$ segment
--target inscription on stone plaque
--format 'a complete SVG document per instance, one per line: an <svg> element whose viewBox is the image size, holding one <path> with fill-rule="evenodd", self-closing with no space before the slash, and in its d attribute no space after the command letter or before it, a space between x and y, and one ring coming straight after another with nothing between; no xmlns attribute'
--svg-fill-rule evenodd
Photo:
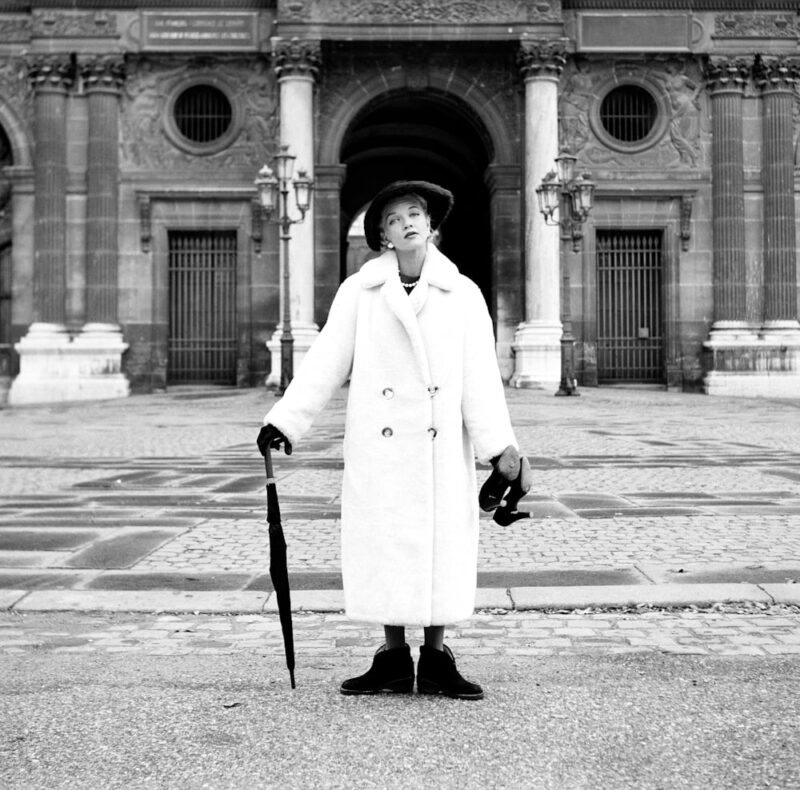
<svg viewBox="0 0 800 790"><path fill-rule="evenodd" d="M196 49L221 50L257 50L258 19L255 13L236 12L214 13L190 12L146 12L142 13L143 48L153 50Z"/></svg>

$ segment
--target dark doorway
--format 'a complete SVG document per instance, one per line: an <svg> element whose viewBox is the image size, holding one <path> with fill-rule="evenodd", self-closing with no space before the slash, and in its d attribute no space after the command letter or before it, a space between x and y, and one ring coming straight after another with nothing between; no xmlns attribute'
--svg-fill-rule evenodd
<svg viewBox="0 0 800 790"><path fill-rule="evenodd" d="M237 231L169 231L168 236L169 262L169 304L168 383L210 383L235 384L237 351L236 291Z"/></svg>
<svg viewBox="0 0 800 790"><path fill-rule="evenodd" d="M597 257L597 359L599 383L629 382L644 383L664 383L662 296L661 292L663 231L657 230L621 230L598 230L596 235Z"/></svg>
<svg viewBox="0 0 800 790"><path fill-rule="evenodd" d="M347 255L347 234L353 220L380 188L397 179L416 179L432 181L452 190L455 197L454 209L441 231L440 249L458 266L460 271L478 284L489 304L492 285L492 269L489 195L484 180L486 169L493 156L491 144L483 124L465 103L453 96L432 90L418 91L405 90L384 95L369 104L353 122L343 142L340 161L348 167L342 193L341 261L344 278Z"/></svg>

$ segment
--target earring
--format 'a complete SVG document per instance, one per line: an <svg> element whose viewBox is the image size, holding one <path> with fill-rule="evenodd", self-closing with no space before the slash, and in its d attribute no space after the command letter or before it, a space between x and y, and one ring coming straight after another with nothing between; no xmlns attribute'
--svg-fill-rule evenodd
<svg viewBox="0 0 800 790"><path fill-rule="evenodd" d="M391 242L386 242L386 247L389 249L394 249L394 244Z"/></svg>

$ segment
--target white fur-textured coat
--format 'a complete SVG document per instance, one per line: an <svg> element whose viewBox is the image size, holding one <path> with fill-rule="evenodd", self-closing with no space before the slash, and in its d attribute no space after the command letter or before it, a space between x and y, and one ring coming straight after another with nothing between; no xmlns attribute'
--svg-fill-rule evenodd
<svg viewBox="0 0 800 790"><path fill-rule="evenodd" d="M408 295L400 282L396 255L392 250L369 262L340 286L324 327L287 390L263 421L275 425L296 445L332 395L350 378L345 434L342 503L342 565L346 611L350 618L388 625L444 625L468 618L474 609L477 571L478 519L475 454L484 462L517 443L510 422L497 362L491 320L480 290L430 243L418 285Z"/></svg>

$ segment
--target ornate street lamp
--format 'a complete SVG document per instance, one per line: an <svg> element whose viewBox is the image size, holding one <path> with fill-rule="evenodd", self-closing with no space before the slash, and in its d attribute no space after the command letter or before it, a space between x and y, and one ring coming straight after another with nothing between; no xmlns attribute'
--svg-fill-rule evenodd
<svg viewBox="0 0 800 790"><path fill-rule="evenodd" d="M265 164L261 169L254 182L257 189L260 203L266 220L279 226L281 243L280 254L280 265L282 273L282 291L283 311L281 337L281 375L277 394L282 395L293 378L293 349L294 343L291 326L290 279L289 242L291 238L291 225L303 222L310 205L313 182L308 176L306 170L299 170L297 177L291 180L296 157L288 152L288 145L284 145L273 159L274 170ZM292 218L289 214L288 201L291 181L294 190L296 206L300 213L300 218ZM277 214L273 216L277 208Z"/></svg>
<svg viewBox="0 0 800 790"><path fill-rule="evenodd" d="M585 172L575 177L576 157L563 151L556 159L556 171L548 172L536 190L539 207L546 224L559 226L563 234L572 239L573 252L579 252L583 235L582 226L586 221L593 207L595 185L591 180L591 173ZM570 290L570 280L567 267L562 264L562 326L561 349L561 380L556 396L578 395L574 367L574 338L571 325Z"/></svg>

